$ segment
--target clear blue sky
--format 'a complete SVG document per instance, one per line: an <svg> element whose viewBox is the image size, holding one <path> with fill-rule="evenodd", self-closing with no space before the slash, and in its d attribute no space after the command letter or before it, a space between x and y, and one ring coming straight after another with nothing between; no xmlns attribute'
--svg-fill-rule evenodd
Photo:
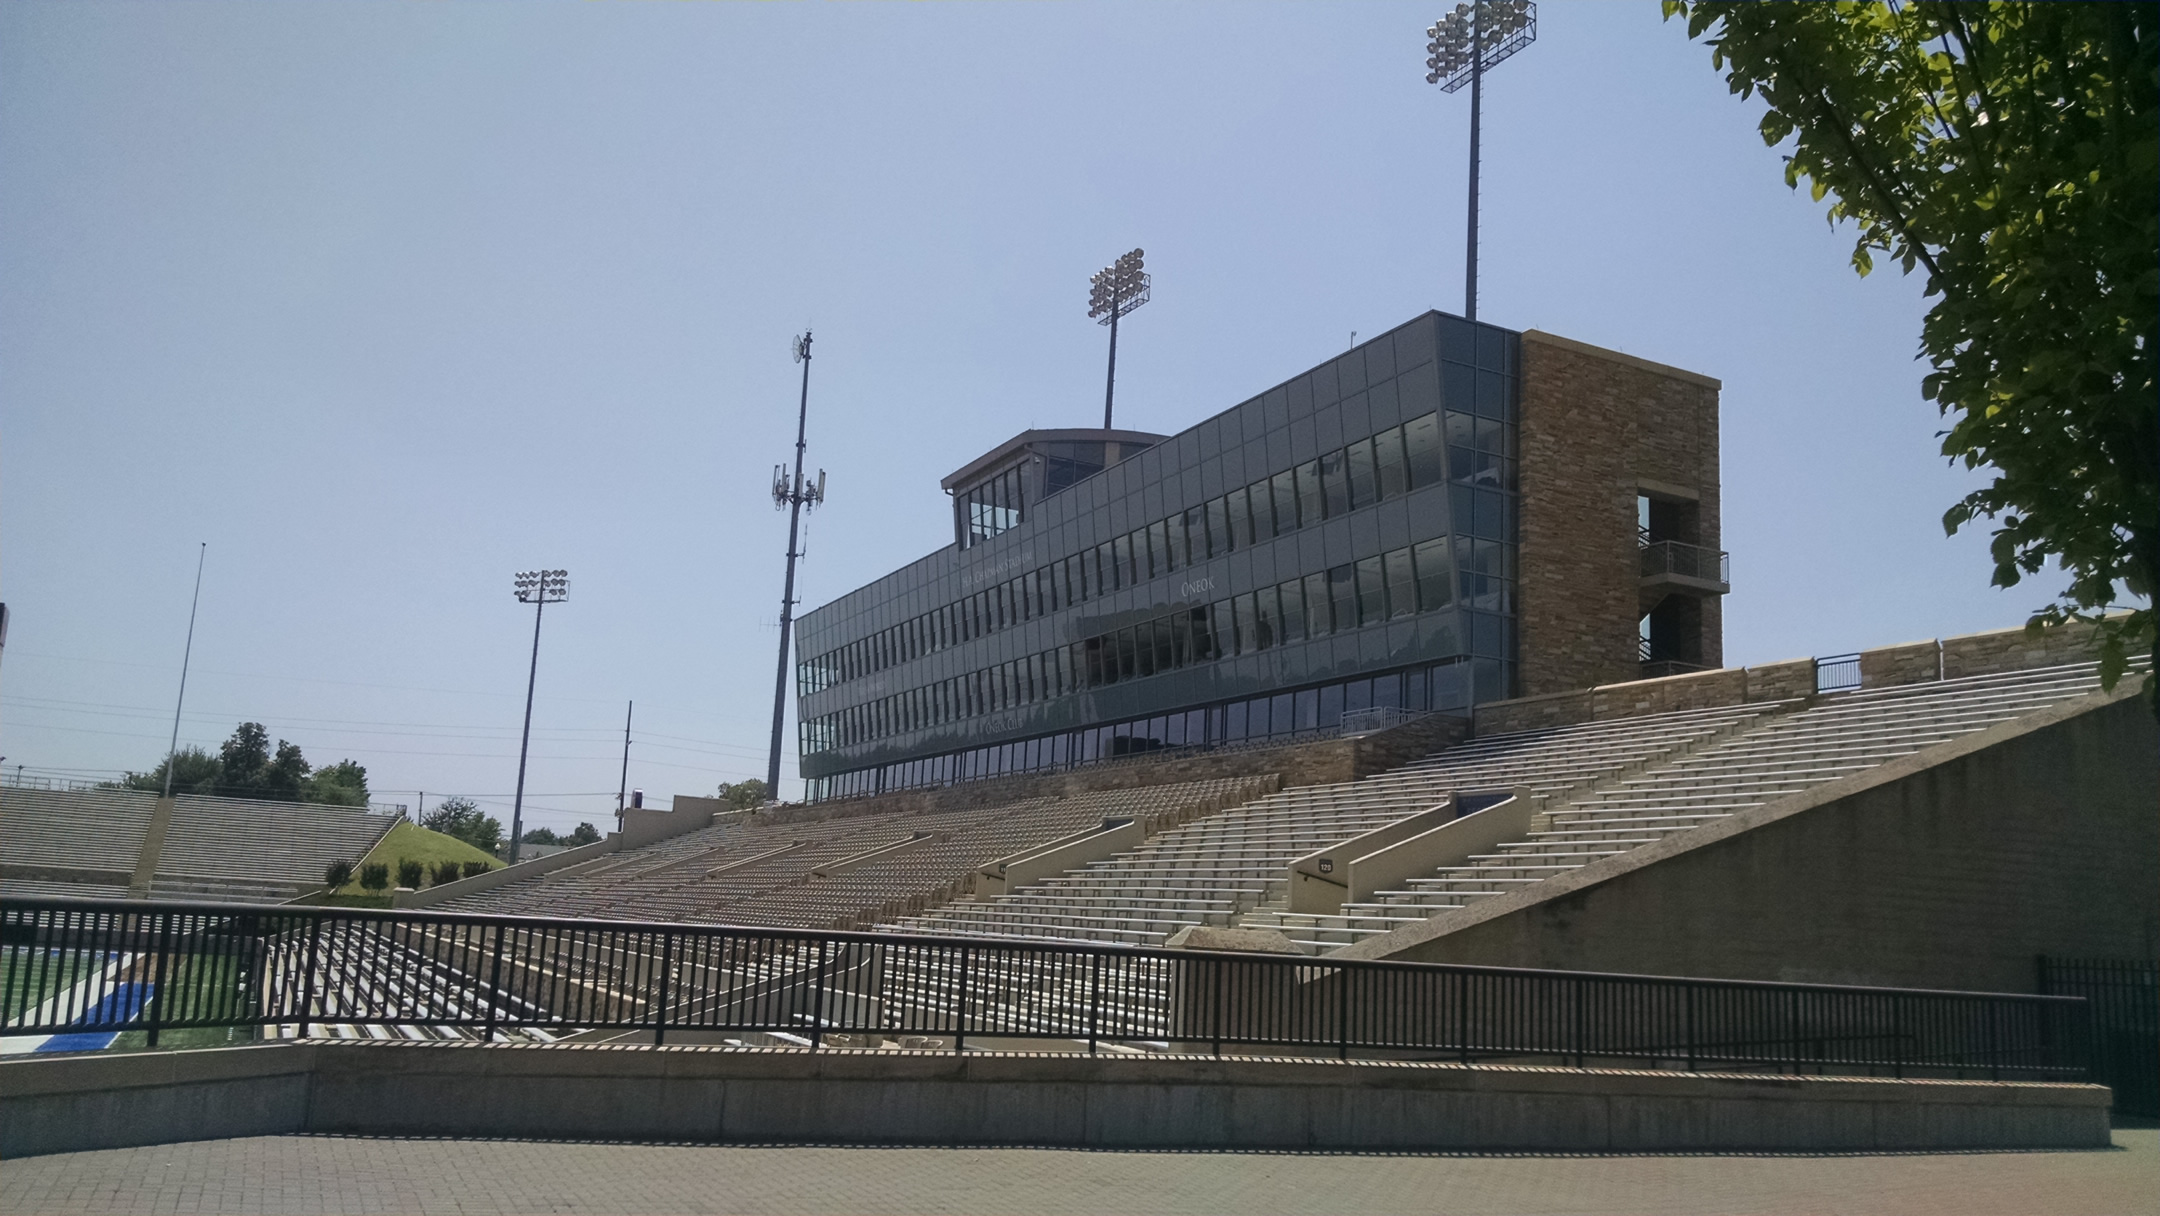
<svg viewBox="0 0 2160 1216"><path fill-rule="evenodd" d="M382 799L467 792L507 814L532 623L509 589L516 569L567 567L573 593L546 621L534 733L533 822L561 828L612 809L624 701L639 702L630 781L661 797L763 772L785 524L768 503L769 469L790 453L796 395L790 335L816 326L810 461L830 471L830 504L811 522L801 592L810 607L943 544L951 526L938 478L1025 426L1091 425L1100 403L1104 333L1084 317L1088 274L1133 246L1146 247L1156 298L1121 334L1119 422L1172 433L1428 307L1460 311L1467 100L1423 83L1423 30L1444 4L154 5L0 5L0 585L15 618L0 680L0 754L45 774L151 767L166 745L198 541L210 544L182 742L212 746L248 718L320 761L361 760ZM1482 317L1551 331L1723 378L1727 661L1763 661L2018 624L2054 584L1990 591L1983 533L1945 540L1938 518L1975 477L1944 465L1914 355L1924 300L1894 269L1859 280L1818 205L1787 188L1757 119L1654 3L1544 3L1538 43L1492 75L1486 93Z"/></svg>

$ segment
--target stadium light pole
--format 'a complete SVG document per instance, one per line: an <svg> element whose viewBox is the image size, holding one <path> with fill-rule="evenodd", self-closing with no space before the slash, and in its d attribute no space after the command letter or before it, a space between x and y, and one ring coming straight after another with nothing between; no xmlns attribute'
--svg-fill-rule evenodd
<svg viewBox="0 0 2160 1216"><path fill-rule="evenodd" d="M1445 93L1454 93L1467 84L1471 89L1465 301L1465 319L1476 321L1479 236L1479 187L1482 75L1536 40L1536 7L1533 0L1476 0L1456 5L1454 11L1428 28L1427 82L1439 85Z"/></svg>
<svg viewBox="0 0 2160 1216"><path fill-rule="evenodd" d="M169 747L162 798L171 799L177 752L177 739L184 702L185 687L192 650L192 634L195 626L203 568L206 558L207 542L200 542L197 577L191 604L190 619L184 651L183 666L176 703L175 720Z"/></svg>
<svg viewBox="0 0 2160 1216"><path fill-rule="evenodd" d="M513 807L513 820L508 861L515 865L519 858L522 829L522 799L526 781L530 726L536 680L541 619L546 603L562 603L567 597L568 578L566 569L520 572L513 578L516 598L535 607L535 626L518 772Z"/></svg>
<svg viewBox="0 0 2160 1216"><path fill-rule="evenodd" d="M1104 430L1111 430L1118 324L1120 318L1148 302L1151 297L1151 277L1144 272L1144 251L1137 247L1091 277L1090 307L1088 315L1110 328L1109 354L1106 386Z"/></svg>
<svg viewBox="0 0 2160 1216"><path fill-rule="evenodd" d="M806 445L807 389L810 369L812 336L808 330L794 339L793 350L795 360L803 366L793 476L789 476L785 465L775 466L772 495L776 509L790 511L790 526L783 597L779 622L780 637L766 789L767 801L777 801L784 723L784 711L790 654L792 609L795 602L794 589L800 518L805 509L814 510L825 498L825 472L820 470L815 484L806 483L803 470Z"/></svg>

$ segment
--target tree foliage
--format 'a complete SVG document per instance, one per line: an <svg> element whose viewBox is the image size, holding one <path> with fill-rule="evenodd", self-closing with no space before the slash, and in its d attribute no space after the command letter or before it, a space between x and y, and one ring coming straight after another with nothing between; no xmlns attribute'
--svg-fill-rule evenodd
<svg viewBox="0 0 2160 1216"><path fill-rule="evenodd" d="M581 822L572 832L559 834L545 828L529 829L520 840L525 844L554 845L568 847L574 847L597 842L601 839L601 834L595 825L589 822Z"/></svg>
<svg viewBox="0 0 2160 1216"><path fill-rule="evenodd" d="M1945 531L1992 520L1993 583L2007 589L2052 563L2069 576L2053 602L2032 615L2031 630L2074 619L2098 621L2102 681L2112 687L2132 653L2154 647L2152 600L2160 539L2160 435L2156 435L2156 350L2160 321L2160 3L1761 3L1666 0L1666 17L1685 15L1689 36L1705 40L1734 93L1768 103L1760 132L1772 147L1790 142L1785 178L1829 200L1828 221L1857 227L1852 264L1864 276L1879 253L1926 274L1931 305L1923 324L1920 350L1931 366L1922 388L1946 418L1942 453L1969 468L1990 467L1996 477L1945 512ZM2142 604L2107 616L2124 592Z"/></svg>
<svg viewBox="0 0 2160 1216"><path fill-rule="evenodd" d="M125 788L163 792L168 763L173 771L172 791L181 794L364 806L369 802L366 768L350 759L317 770L312 768L299 746L280 739L273 750L263 724L243 721L214 756L199 747L183 748L148 772L127 774L119 784Z"/></svg>
<svg viewBox="0 0 2160 1216"><path fill-rule="evenodd" d="M748 779L732 783L723 782L718 785L717 795L729 811L755 810L770 800L770 794L765 782L758 779Z"/></svg>
<svg viewBox="0 0 2160 1216"><path fill-rule="evenodd" d="M435 809L422 814L418 826L459 839L491 855L497 851L503 842L503 828L499 820L484 814L470 798L451 797L443 800Z"/></svg>

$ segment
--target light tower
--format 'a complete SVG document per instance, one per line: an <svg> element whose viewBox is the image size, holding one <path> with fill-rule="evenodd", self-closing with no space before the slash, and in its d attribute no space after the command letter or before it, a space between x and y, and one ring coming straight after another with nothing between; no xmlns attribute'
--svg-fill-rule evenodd
<svg viewBox="0 0 2160 1216"><path fill-rule="evenodd" d="M799 520L804 509L813 509L824 500L825 472L820 469L815 485L805 482L803 469L806 444L807 390L811 356L812 333L807 331L793 340L794 359L803 366L793 478L789 477L786 465L775 466L772 494L776 509L791 511L784 590L779 621L780 641L767 780L767 799L777 801L784 722L784 712L789 660L795 567L798 556Z"/></svg>
<svg viewBox="0 0 2160 1216"><path fill-rule="evenodd" d="M512 865L518 862L522 835L522 799L526 778L530 725L537 671L537 654L542 613L546 604L563 602L567 597L568 577L565 569L520 572L514 576L514 589L517 601L535 606L535 628L517 780L513 806L513 820L508 860Z"/></svg>
<svg viewBox="0 0 2160 1216"><path fill-rule="evenodd" d="M1482 75L1536 40L1536 7L1532 0L1477 0L1457 5L1454 11L1428 28L1427 80L1451 94L1468 84L1472 92L1470 125L1465 310L1467 320L1476 320L1479 198L1479 159Z"/></svg>
<svg viewBox="0 0 2160 1216"><path fill-rule="evenodd" d="M1151 277L1144 272L1144 251L1136 248L1091 277L1090 307L1088 315L1110 328L1109 360L1106 387L1104 430L1111 429L1118 322L1120 318L1148 302L1151 297Z"/></svg>

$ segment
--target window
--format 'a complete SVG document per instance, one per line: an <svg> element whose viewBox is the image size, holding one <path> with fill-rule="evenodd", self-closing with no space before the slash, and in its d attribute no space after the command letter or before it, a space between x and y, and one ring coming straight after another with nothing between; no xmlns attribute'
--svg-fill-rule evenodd
<svg viewBox="0 0 2160 1216"><path fill-rule="evenodd" d="M1292 579L1280 584L1277 591L1281 620L1281 636L1285 643L1305 640L1307 636L1302 580Z"/></svg>
<svg viewBox="0 0 2160 1216"><path fill-rule="evenodd" d="M1344 451L1339 449L1323 455L1318 462L1323 489L1325 517L1337 517L1350 511L1347 471Z"/></svg>
<svg viewBox="0 0 2160 1216"><path fill-rule="evenodd" d="M1168 521L1158 521L1147 528L1152 565L1151 575L1158 576L1168 574L1178 567L1172 553Z"/></svg>
<svg viewBox="0 0 2160 1216"><path fill-rule="evenodd" d="M1329 601L1331 605L1334 630L1341 631L1355 628L1359 623L1357 602L1355 594L1353 567L1346 565L1332 568L1326 574Z"/></svg>
<svg viewBox="0 0 2160 1216"><path fill-rule="evenodd" d="M1419 543L1414 550L1414 562L1421 611L1429 612L1449 607L1453 601L1449 559L1447 553L1447 541L1443 538Z"/></svg>
<svg viewBox="0 0 2160 1216"><path fill-rule="evenodd" d="M1247 547L1252 543L1252 522L1248 488L1240 487L1224 497L1227 529L1224 535L1228 540L1226 551Z"/></svg>
<svg viewBox="0 0 2160 1216"><path fill-rule="evenodd" d="M1280 640L1278 603L1275 588L1271 586L1252 593L1254 604L1253 612L1257 643L1257 648L1264 649L1278 645Z"/></svg>
<svg viewBox="0 0 2160 1216"><path fill-rule="evenodd" d="M1417 586L1413 570L1411 549L1405 548L1385 553L1382 559L1390 617L1399 617L1411 615L1418 611Z"/></svg>
<svg viewBox="0 0 2160 1216"><path fill-rule="evenodd" d="M1308 617L1308 636L1316 638L1332 633L1335 627L1328 587L1328 579L1326 573L1315 573L1303 577L1305 609Z"/></svg>
<svg viewBox="0 0 2160 1216"><path fill-rule="evenodd" d="M1395 427L1382 432L1373 439L1374 458L1377 470L1379 497L1384 500L1404 493L1408 488L1408 474L1405 459L1403 428Z"/></svg>
<svg viewBox="0 0 2160 1216"><path fill-rule="evenodd" d="M1386 618L1385 585L1381 560L1378 556L1358 559L1356 566L1356 583L1359 611L1358 619L1361 625L1375 623Z"/></svg>
<svg viewBox="0 0 2160 1216"><path fill-rule="evenodd" d="M1373 504L1377 499L1372 441L1367 439L1349 445L1346 451L1351 508L1355 510Z"/></svg>
<svg viewBox="0 0 2160 1216"><path fill-rule="evenodd" d="M1296 486L1293 471L1285 470L1271 478L1273 504L1275 513L1273 535L1281 535L1295 530L1298 526Z"/></svg>
<svg viewBox="0 0 2160 1216"><path fill-rule="evenodd" d="M1317 461L1307 461L1294 469L1300 517L1306 527L1315 524L1326 517L1324 498Z"/></svg>
<svg viewBox="0 0 2160 1216"><path fill-rule="evenodd" d="M1204 606L1190 611L1192 642L1192 658L1194 662L1210 661L1220 656L1222 650L1215 635L1210 608Z"/></svg>
<svg viewBox="0 0 2160 1216"><path fill-rule="evenodd" d="M1153 666L1156 671L1172 670L1177 664L1176 649L1174 645L1171 617L1158 617L1148 625L1153 653Z"/></svg>
<svg viewBox="0 0 2160 1216"><path fill-rule="evenodd" d="M1404 444L1410 486L1417 489L1444 481L1442 464L1442 439L1438 413L1432 413L1412 420L1404 425Z"/></svg>
<svg viewBox="0 0 2160 1216"><path fill-rule="evenodd" d="M1205 511L1207 522L1207 555L1212 558L1231 551L1234 545L1231 525L1230 500L1226 497L1213 500L1206 504Z"/></svg>

